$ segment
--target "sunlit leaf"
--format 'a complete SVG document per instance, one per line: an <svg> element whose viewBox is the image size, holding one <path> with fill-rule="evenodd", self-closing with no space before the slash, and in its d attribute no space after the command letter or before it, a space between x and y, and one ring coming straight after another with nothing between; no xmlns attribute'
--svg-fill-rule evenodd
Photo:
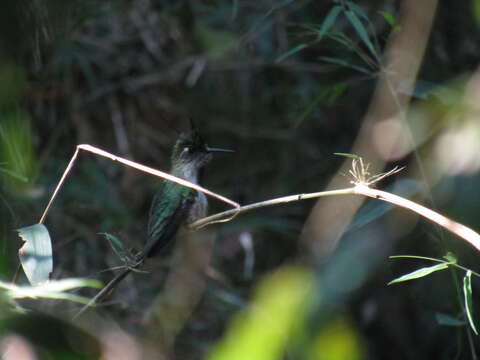
<svg viewBox="0 0 480 360"><path fill-rule="evenodd" d="M306 359L309 360L343 360L347 359L352 360L358 360L363 359L361 348L361 342L358 334L351 320L350 320L344 316L337 316L327 323L322 329L313 341L313 343L310 349L308 349Z"/></svg>
<svg viewBox="0 0 480 360"><path fill-rule="evenodd" d="M20 237L26 242L19 250L19 258L24 271L29 281L33 285L37 285L42 283L48 281L53 268L52 249L51 241L49 233L46 227L42 224L36 224L31 226L25 227L17 230Z"/></svg>
<svg viewBox="0 0 480 360"><path fill-rule="evenodd" d="M73 294L67 293L66 291L78 288L89 287L99 288L103 285L99 281L90 279L73 279L67 279L51 281L49 282L34 286L18 286L10 283L0 282L0 288L6 290L8 295L12 298L47 298L52 299L67 300L86 304L91 299Z"/></svg>
<svg viewBox="0 0 480 360"><path fill-rule="evenodd" d="M478 335L478 333L473 317L472 291L471 281L471 277L472 273L469 269L463 279L463 288L465 304L465 309L470 326L476 335Z"/></svg>
<svg viewBox="0 0 480 360"><path fill-rule="evenodd" d="M361 157L359 155L347 153L343 153L337 152L338 153L334 153L334 155L341 156L349 158L357 159Z"/></svg>
<svg viewBox="0 0 480 360"><path fill-rule="evenodd" d="M286 267L266 277L258 287L251 305L234 318L226 335L212 350L207 360L276 360L281 358L289 339L293 336L294 330L302 320L306 310L306 301L313 286L313 278L310 272L296 267Z"/></svg>
<svg viewBox="0 0 480 360"><path fill-rule="evenodd" d="M422 268L402 276L389 282L388 285L420 278L427 276L435 272L446 269L448 268L449 264L445 263L441 263L428 267Z"/></svg>
<svg viewBox="0 0 480 360"><path fill-rule="evenodd" d="M393 15L385 11L378 11L378 12L392 28L393 27L396 25L396 20Z"/></svg>

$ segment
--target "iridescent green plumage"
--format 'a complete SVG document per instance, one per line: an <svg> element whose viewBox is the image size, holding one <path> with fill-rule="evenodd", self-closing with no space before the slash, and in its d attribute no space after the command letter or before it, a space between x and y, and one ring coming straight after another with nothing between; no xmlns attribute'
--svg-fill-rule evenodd
<svg viewBox="0 0 480 360"><path fill-rule="evenodd" d="M196 196L197 191L168 181L164 181L161 188L155 194L150 211L148 226L148 240L144 252L146 256L152 255L158 252L165 247L176 234L181 224L188 218L189 212Z"/></svg>

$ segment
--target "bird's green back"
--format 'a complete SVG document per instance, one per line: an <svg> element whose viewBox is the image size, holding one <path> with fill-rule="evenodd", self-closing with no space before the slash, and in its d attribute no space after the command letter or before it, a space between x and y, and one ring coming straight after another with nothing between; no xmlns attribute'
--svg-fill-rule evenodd
<svg viewBox="0 0 480 360"><path fill-rule="evenodd" d="M183 224L188 217L188 213L194 201L196 195L196 191L190 188L185 187L169 181L164 181L161 187L156 193L150 211L148 227L148 237L146 245L143 251L144 256L148 256L157 252L167 245L173 238L178 230L179 226Z"/></svg>

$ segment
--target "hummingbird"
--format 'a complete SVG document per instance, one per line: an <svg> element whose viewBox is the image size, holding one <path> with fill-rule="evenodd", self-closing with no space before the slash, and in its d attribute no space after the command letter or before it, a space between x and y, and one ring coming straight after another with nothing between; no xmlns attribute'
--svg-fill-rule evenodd
<svg viewBox="0 0 480 360"><path fill-rule="evenodd" d="M147 241L139 256L139 261L158 253L174 239L180 227L193 222L207 215L208 202L205 194L170 181L164 180L154 196L149 213ZM207 163L211 161L214 152L233 152L232 150L209 147L192 123L192 129L190 133L181 133L174 146L171 157L171 174L199 185L202 170Z"/></svg>

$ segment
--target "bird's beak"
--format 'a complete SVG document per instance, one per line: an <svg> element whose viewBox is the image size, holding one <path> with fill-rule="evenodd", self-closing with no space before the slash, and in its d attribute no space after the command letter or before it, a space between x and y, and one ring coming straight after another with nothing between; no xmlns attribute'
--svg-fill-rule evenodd
<svg viewBox="0 0 480 360"><path fill-rule="evenodd" d="M225 152L232 153L236 151L233 150L219 148L215 148L209 147L207 146L206 148L208 152Z"/></svg>

